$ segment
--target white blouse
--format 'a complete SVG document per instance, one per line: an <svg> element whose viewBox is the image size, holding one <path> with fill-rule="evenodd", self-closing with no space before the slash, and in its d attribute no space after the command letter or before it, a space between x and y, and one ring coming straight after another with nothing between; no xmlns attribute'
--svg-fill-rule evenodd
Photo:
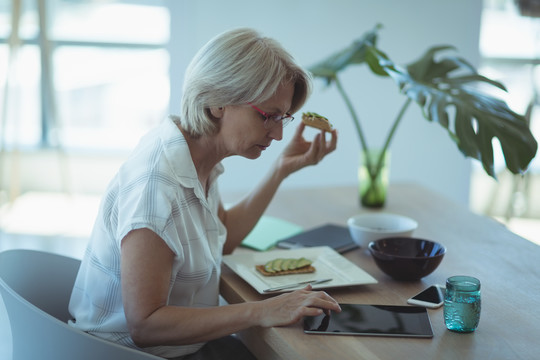
<svg viewBox="0 0 540 360"><path fill-rule="evenodd" d="M147 228L158 234L175 254L169 289L169 305L196 307L218 306L220 268L223 248L227 230L218 217L219 193L216 179L224 170L220 163L214 169L209 180L209 189L207 198L200 183L185 139L177 126L178 119L170 116L158 127L145 136L111 182L104 196L92 234L75 283L69 307L73 319L69 324L95 335L131 347L136 347L129 334L121 296L120 257L120 241L133 229ZM196 352L203 344L184 346L161 346L142 349L159 356L173 357Z"/></svg>

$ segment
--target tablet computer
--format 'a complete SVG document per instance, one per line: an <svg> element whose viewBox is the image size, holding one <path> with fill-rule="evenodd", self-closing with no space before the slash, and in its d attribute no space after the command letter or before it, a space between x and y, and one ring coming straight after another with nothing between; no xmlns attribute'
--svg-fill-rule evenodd
<svg viewBox="0 0 540 360"><path fill-rule="evenodd" d="M333 312L329 315L324 314L319 316L304 318L304 332L308 334L356 335L373 336L406 337L433 338L433 333L431 323L426 308L417 306L379 305L353 304L340 304L342 310L341 313Z"/></svg>

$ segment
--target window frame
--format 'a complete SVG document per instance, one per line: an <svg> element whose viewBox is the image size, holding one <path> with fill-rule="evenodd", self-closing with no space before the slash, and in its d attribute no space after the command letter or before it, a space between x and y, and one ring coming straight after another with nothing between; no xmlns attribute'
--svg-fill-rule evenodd
<svg viewBox="0 0 540 360"><path fill-rule="evenodd" d="M73 40L53 39L47 36L50 31L49 22L49 13L50 1L43 10L38 6L40 1L38 0L35 11L39 17L43 16L46 35L41 33L40 24L34 37L17 37L18 49L26 46L35 46L39 52L40 73L39 86L40 115L36 125L40 126L40 138L37 143L30 146L40 149L48 149L56 147L61 144L56 144L52 141L53 135L54 125L59 119L55 107L57 106L54 93L55 89L52 59L56 50L61 47L94 47L104 49L125 49L148 50L163 50L169 53L169 41L165 41L160 43L138 42L114 41L86 40ZM149 0L135 0L131 1L122 1L123 4L129 4L151 6L156 6L155 1ZM11 52L10 45L10 41L12 30L5 36L0 35L0 45L6 45L8 48L8 52ZM6 140L0 136L0 145L5 146ZM158 5L169 9L168 5L163 4ZM48 94L53 94L52 99L47 99ZM43 71L46 67L50 67L49 72ZM45 14L39 14L39 11L45 11ZM49 56L44 55L47 51ZM2 106L7 106L4 102Z"/></svg>

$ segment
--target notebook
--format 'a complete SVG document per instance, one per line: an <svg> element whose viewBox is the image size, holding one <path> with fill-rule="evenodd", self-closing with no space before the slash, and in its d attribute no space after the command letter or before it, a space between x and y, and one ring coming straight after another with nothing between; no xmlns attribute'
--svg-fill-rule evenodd
<svg viewBox="0 0 540 360"><path fill-rule="evenodd" d="M303 230L303 228L293 223L277 218L269 216L262 216L261 218L254 228L242 242L241 245L259 251L265 251L275 246L278 241L289 237L299 233Z"/></svg>
<svg viewBox="0 0 540 360"><path fill-rule="evenodd" d="M348 227L334 224L324 224L324 225L299 233L279 241L276 246L279 248L290 249L295 248L321 246L329 246L339 253L343 253L358 247L358 246L351 238Z"/></svg>

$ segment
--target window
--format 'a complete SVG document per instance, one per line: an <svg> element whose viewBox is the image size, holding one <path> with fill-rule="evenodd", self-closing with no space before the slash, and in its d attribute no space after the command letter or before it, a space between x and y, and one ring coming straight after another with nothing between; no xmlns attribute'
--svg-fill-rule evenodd
<svg viewBox="0 0 540 360"><path fill-rule="evenodd" d="M536 137L540 132L540 23L540 17L524 16L518 7L518 0L485 0L480 37L480 50L482 57L480 72L485 75L501 82L507 87L508 93L500 94L514 111L524 114L530 102L534 101L531 123L531 128ZM534 159L532 165L538 161Z"/></svg>
<svg viewBox="0 0 540 360"><path fill-rule="evenodd" d="M496 94L504 99L513 110L524 115L532 103L530 123L532 133L538 141L540 132L540 13L529 12L524 13L519 4L535 5L537 12L540 8L540 0L484 0L480 37L480 52L482 57L480 73L503 83L509 91L506 93L502 91ZM483 172L479 163L475 162L471 193L471 205L476 211L496 217L505 222L510 229L529 239L537 238L538 226L534 220L539 217L539 209L533 199L538 195L535 190L540 168L540 162L538 154L532 161L525 176L515 176L505 169L504 158L500 146L494 146L495 169L498 174L498 182L490 178Z"/></svg>
<svg viewBox="0 0 540 360"><path fill-rule="evenodd" d="M513 0L488 0L483 12L480 45L480 50L483 57L483 67L485 71L502 80L514 89L509 100L516 107L524 109L531 98L535 87L539 85L538 76L532 75L540 63L540 19L521 15Z"/></svg>
<svg viewBox="0 0 540 360"><path fill-rule="evenodd" d="M127 149L133 147L143 133L164 118L169 102L169 56L166 49L169 39L170 20L165 1L135 0L127 1L57 0L43 1L47 7L41 12L37 7L38 1L18 1L22 5L19 30L20 46L10 46L9 36L12 30L12 0L0 0L0 100L0 114L5 113L4 123L0 138L7 147L60 145L67 148L100 149ZM40 40L40 15L46 14L45 32L48 48Z"/></svg>

